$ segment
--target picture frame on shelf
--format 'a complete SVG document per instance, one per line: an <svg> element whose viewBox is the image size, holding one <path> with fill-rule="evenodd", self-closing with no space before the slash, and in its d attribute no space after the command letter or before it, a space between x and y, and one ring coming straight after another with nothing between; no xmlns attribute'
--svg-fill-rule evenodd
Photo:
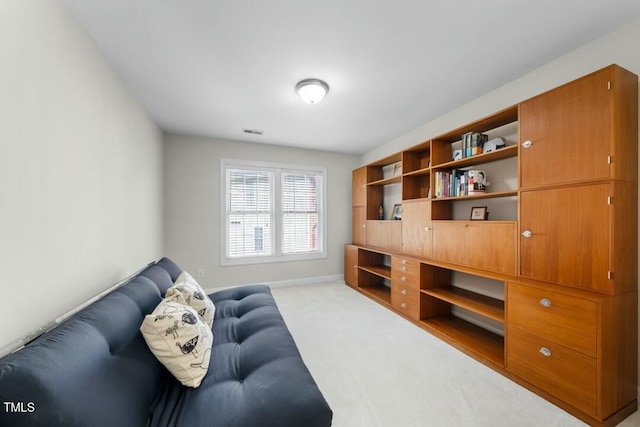
<svg viewBox="0 0 640 427"><path fill-rule="evenodd" d="M393 208L392 215L392 219L395 220L401 220L402 218L402 205L400 204L395 204Z"/></svg>
<svg viewBox="0 0 640 427"><path fill-rule="evenodd" d="M487 206L481 206L477 207L473 207L471 208L470 219L472 221L483 221L488 219L489 212L487 210Z"/></svg>
<svg viewBox="0 0 640 427"><path fill-rule="evenodd" d="M393 177L402 175L402 164L403 163L399 162L394 165Z"/></svg>

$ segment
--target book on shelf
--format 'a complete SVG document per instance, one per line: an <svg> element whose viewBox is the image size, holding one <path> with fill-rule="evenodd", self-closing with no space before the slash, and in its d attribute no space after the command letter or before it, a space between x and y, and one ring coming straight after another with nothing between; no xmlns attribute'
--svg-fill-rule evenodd
<svg viewBox="0 0 640 427"><path fill-rule="evenodd" d="M485 172L480 170L465 170L453 169L450 171L437 171L435 174L435 191L434 189L435 198L451 198L485 194L487 185Z"/></svg>
<svg viewBox="0 0 640 427"><path fill-rule="evenodd" d="M464 158L472 157L472 156L480 154L483 152L484 143L488 141L488 135L476 132L468 132L464 134L463 133L461 142L462 156Z"/></svg>

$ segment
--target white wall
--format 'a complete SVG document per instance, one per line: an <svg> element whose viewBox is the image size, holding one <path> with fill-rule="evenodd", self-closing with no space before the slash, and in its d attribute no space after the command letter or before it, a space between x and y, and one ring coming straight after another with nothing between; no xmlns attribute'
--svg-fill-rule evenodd
<svg viewBox="0 0 640 427"><path fill-rule="evenodd" d="M168 135L165 140L164 160L165 182L165 250L167 255L193 274L199 269L205 269L205 277L196 279L207 289L241 284L269 282L343 274L343 244L351 241L351 171L356 167L359 160L357 156L260 144L245 143L177 135ZM296 261L225 267L220 266L220 241L225 237L221 234L220 219L220 158L319 166L327 168L327 208L328 214L327 259Z"/></svg>
<svg viewBox="0 0 640 427"><path fill-rule="evenodd" d="M361 164L366 164L400 151L463 125L494 113L504 108L511 106L543 92L614 63L640 75L640 56L637 49L640 44L640 20L636 20L591 43L584 46L499 88L407 133L388 142L362 156ZM505 66L508 67L508 55L505 55Z"/></svg>
<svg viewBox="0 0 640 427"><path fill-rule="evenodd" d="M640 44L640 20L636 20L591 43L555 60L544 66L534 70L518 79L495 90L455 110L387 143L364 155L360 161L363 165L431 138L467 123L483 117L589 73L614 63L640 75L640 56L638 48Z"/></svg>
<svg viewBox="0 0 640 427"><path fill-rule="evenodd" d="M162 254L162 134L129 93L86 35L58 0L1 0L0 5L0 119L2 136L0 140L0 285L3 295L0 301L0 347L37 328L78 305Z"/></svg>

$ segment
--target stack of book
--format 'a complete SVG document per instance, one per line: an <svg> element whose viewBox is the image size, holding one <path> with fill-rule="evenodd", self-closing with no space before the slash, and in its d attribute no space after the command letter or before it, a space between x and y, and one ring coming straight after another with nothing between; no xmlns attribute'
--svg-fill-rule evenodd
<svg viewBox="0 0 640 427"><path fill-rule="evenodd" d="M482 154L483 150L484 143L488 141L488 135L476 132L469 132L462 135L461 145L462 153L463 158L471 157L478 154Z"/></svg>
<svg viewBox="0 0 640 427"><path fill-rule="evenodd" d="M434 176L435 180L435 185L434 198L446 198L470 196L483 194L486 192L485 181L485 175L484 171L470 170L462 170L454 169L450 171L436 171Z"/></svg>

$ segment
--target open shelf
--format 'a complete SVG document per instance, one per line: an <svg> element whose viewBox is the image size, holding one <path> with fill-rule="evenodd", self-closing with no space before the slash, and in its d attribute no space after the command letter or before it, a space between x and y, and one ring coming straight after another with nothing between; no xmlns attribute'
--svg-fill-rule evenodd
<svg viewBox="0 0 640 427"><path fill-rule="evenodd" d="M434 202L443 201L459 200L482 199L496 198L518 196L518 190L508 190L510 191L488 192L481 194L465 196L453 197L442 197L433 199Z"/></svg>
<svg viewBox="0 0 640 427"><path fill-rule="evenodd" d="M367 182L367 186L381 186L399 183L401 182L402 175L397 175L399 176L395 176L387 178L386 178L368 183Z"/></svg>
<svg viewBox="0 0 640 427"><path fill-rule="evenodd" d="M358 290L374 299L387 305L391 305L391 289L386 286L378 285L380 286L373 286L359 287Z"/></svg>
<svg viewBox="0 0 640 427"><path fill-rule="evenodd" d="M460 140L461 136L462 135L468 132L486 132L499 127L518 121L518 106L514 105L483 118L467 124L437 137L432 139L435 140L449 143L453 143Z"/></svg>
<svg viewBox="0 0 640 427"><path fill-rule="evenodd" d="M418 176L423 175L429 175L431 170L431 168L429 167L425 167L427 168L424 168L408 172L403 174L404 177Z"/></svg>
<svg viewBox="0 0 640 427"><path fill-rule="evenodd" d="M359 266L358 268L385 279L391 280L391 268L388 266L380 265L378 266Z"/></svg>
<svg viewBox="0 0 640 427"><path fill-rule="evenodd" d="M458 160L432 165L432 170L449 169L456 169L505 159L517 156L518 145L510 145L498 150L469 157Z"/></svg>
<svg viewBox="0 0 640 427"><path fill-rule="evenodd" d="M422 327L442 337L449 342L465 351L476 355L499 367L504 368L504 340L502 336L493 333L464 320L453 316L440 316L434 318L422 320L419 323Z"/></svg>
<svg viewBox="0 0 640 427"><path fill-rule="evenodd" d="M436 288L422 289L421 292L433 297L447 302L473 312L500 322L504 322L504 302L499 300L462 289L453 287L446 287L444 288Z"/></svg>

